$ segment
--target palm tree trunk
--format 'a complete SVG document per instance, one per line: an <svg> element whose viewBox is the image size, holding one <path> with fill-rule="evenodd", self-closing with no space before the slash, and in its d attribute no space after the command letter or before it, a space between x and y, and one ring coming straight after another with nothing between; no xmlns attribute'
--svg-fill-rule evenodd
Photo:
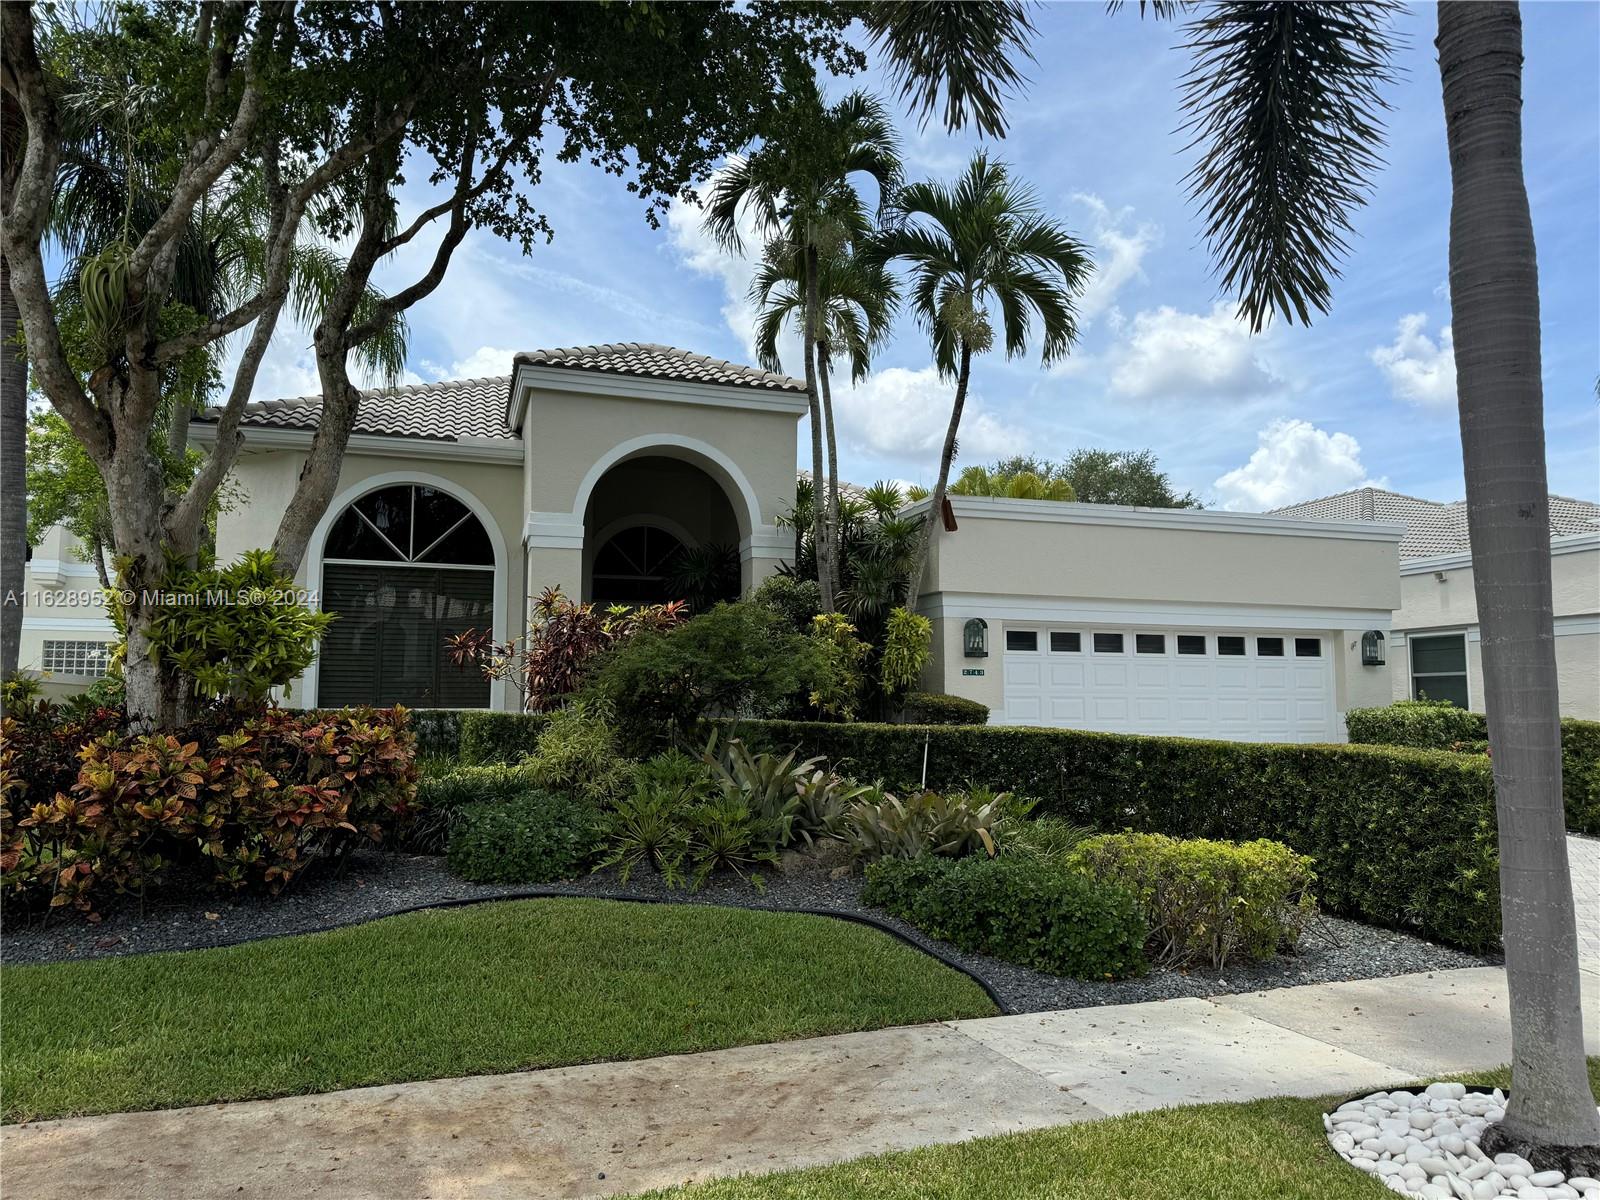
<svg viewBox="0 0 1600 1200"><path fill-rule="evenodd" d="M1486 1135L1485 1150L1515 1149L1537 1165L1591 1176L1600 1171L1600 1123L1585 1072L1574 905L1564 829L1558 696L1553 634L1549 514L1544 442L1539 305L1535 245L1522 166L1521 107L1522 34L1516 3L1440 3L1437 39L1452 177L1449 275L1469 529L1481 633L1486 707L1496 789L1504 941L1513 1039L1513 1080L1505 1118Z"/></svg>
<svg viewBox="0 0 1600 1200"><path fill-rule="evenodd" d="M941 524L950 471L956 449L959 429L970 380L971 350L964 341L961 348L956 388L951 417L942 449L938 475L930 500L930 507L923 521L904 606L909 613L915 611L936 527Z"/></svg>
<svg viewBox="0 0 1600 1200"><path fill-rule="evenodd" d="M805 252L806 297L803 342L812 449L813 509L813 538L822 611L828 613L835 611L832 553L827 530L827 489L823 458L823 425L815 360L818 299L816 257L814 249L808 247Z"/></svg>
<svg viewBox="0 0 1600 1200"><path fill-rule="evenodd" d="M16 343L21 319L10 286L10 272L4 256L0 254L0 494L5 500L0 505L0 680L10 680L19 668L20 638L25 608L23 579L27 554L25 457L27 420L27 364Z"/></svg>
<svg viewBox="0 0 1600 1200"><path fill-rule="evenodd" d="M828 482L825 524L828 532L830 549L830 568L835 594L842 590L843 559L837 460L837 446L831 396L829 356L825 348L819 343L817 362L826 447Z"/></svg>

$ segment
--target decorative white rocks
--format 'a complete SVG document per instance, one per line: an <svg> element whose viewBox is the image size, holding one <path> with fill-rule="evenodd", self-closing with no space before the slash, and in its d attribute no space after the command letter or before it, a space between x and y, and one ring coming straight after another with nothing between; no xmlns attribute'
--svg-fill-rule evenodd
<svg viewBox="0 0 1600 1200"><path fill-rule="evenodd" d="M1471 1093L1460 1083L1434 1083L1419 1092L1404 1090L1377 1093L1346 1103L1323 1117L1329 1143L1352 1167L1380 1178L1391 1191L1432 1200L1600 1200L1600 1179L1565 1176L1559 1171L1539 1171L1513 1153L1488 1157L1478 1144L1485 1128L1504 1117L1504 1092Z"/></svg>

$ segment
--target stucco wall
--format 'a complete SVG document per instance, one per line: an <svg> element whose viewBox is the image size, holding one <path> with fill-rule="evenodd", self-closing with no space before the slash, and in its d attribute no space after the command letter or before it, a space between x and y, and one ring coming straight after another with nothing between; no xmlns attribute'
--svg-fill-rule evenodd
<svg viewBox="0 0 1600 1200"><path fill-rule="evenodd" d="M24 594L24 617L19 646L19 669L36 672L42 669L45 640L114 643L118 638L106 610L97 571L84 557L80 543L62 527L55 526L47 530L34 550L19 587ZM55 699L82 690L93 681L93 677L55 673L44 682L44 694Z"/></svg>
<svg viewBox="0 0 1600 1200"><path fill-rule="evenodd" d="M1600 721L1600 634L1562 625L1559 618L1554 642L1561 716ZM1464 632L1466 637L1469 708L1480 713L1485 709L1482 648L1475 626L1468 630L1436 630L1430 632ZM1389 695L1384 702L1411 698L1409 644L1393 646L1389 655L1391 674Z"/></svg>

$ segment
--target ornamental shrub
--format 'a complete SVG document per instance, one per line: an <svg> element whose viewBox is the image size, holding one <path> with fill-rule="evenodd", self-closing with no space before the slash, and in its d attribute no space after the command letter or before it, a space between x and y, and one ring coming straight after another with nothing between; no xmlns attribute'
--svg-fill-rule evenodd
<svg viewBox="0 0 1600 1200"><path fill-rule="evenodd" d="M820 666L808 698L811 707L824 717L850 721L856 718L866 677L864 667L871 648L856 636L856 629L842 613L820 613L813 618L809 636Z"/></svg>
<svg viewBox="0 0 1600 1200"><path fill-rule="evenodd" d="M989 708L979 702L962 697L935 693L913 692L907 696L904 706L904 718L907 723L933 725L986 725L989 717Z"/></svg>
<svg viewBox="0 0 1600 1200"><path fill-rule="evenodd" d="M1007 816L1010 794L971 794L955 791L942 794L929 791L913 792L903 800L884 790L881 783L867 790L850 806L839 826L839 834L859 859L872 860L888 857L913 858L925 855L956 856L978 853L993 855L998 847L995 830Z"/></svg>
<svg viewBox="0 0 1600 1200"><path fill-rule="evenodd" d="M449 835L447 861L451 872L470 882L501 884L542 884L575 878L589 867L600 847L599 814L594 806L576 796L531 789L494 802L470 804L463 808Z"/></svg>
<svg viewBox="0 0 1600 1200"><path fill-rule="evenodd" d="M526 794L537 786L534 770L529 764L494 764L459 766L441 774L421 776L417 786L417 815L404 831L402 841L407 850L420 853L445 853L451 833L468 807L488 802L503 802Z"/></svg>
<svg viewBox="0 0 1600 1200"><path fill-rule="evenodd" d="M1491 750L1486 716L1464 710L1445 702L1401 701L1385 707L1350 710L1345 718L1352 743L1399 745L1477 754ZM1571 831L1600 837L1600 723L1569 718L1561 721L1563 792L1566 826Z"/></svg>
<svg viewBox="0 0 1600 1200"><path fill-rule="evenodd" d="M768 578L754 591L751 601L774 610L795 633L805 633L810 630L812 619L822 610L820 587L815 579L785 574L777 574Z"/></svg>
<svg viewBox="0 0 1600 1200"><path fill-rule="evenodd" d="M884 695L892 701L908 693L917 683L930 655L932 627L929 619L896 606L889 614L879 666L879 684Z"/></svg>
<svg viewBox="0 0 1600 1200"><path fill-rule="evenodd" d="M461 760L466 764L517 763L535 752L538 739L549 719L548 713L522 713L477 710L464 712L461 716L459 750Z"/></svg>
<svg viewBox="0 0 1600 1200"><path fill-rule="evenodd" d="M1053 864L1030 859L969 857L955 860L925 856L913 859L883 859L868 866L862 899L957 947L1059 975L1089 979L1117 978L1144 973L1143 949L1147 931L1134 897L1125 890Z"/></svg>
<svg viewBox="0 0 1600 1200"><path fill-rule="evenodd" d="M131 735L119 729L103 733L77 750L80 768L72 787L45 796L37 778L27 781L10 718L5 723L0 759L0 892L25 906L75 907L88 912L112 893L143 894L178 872L195 875L220 890L259 886L276 894L310 866L366 842L381 842L410 821L415 803L414 743L404 708L305 714L272 708L220 730L200 727L182 734Z"/></svg>
<svg viewBox="0 0 1600 1200"><path fill-rule="evenodd" d="M536 742L533 755L526 760L535 781L547 789L575 793L595 804L609 803L629 784L632 767L619 750L613 711L607 701L592 699L571 701L568 706L550 714Z"/></svg>
<svg viewBox="0 0 1600 1200"><path fill-rule="evenodd" d="M1326 910L1478 952L1498 947L1500 926L1497 841L1491 764L1480 756L1382 746L1256 744L1025 727L967 728L901 725L752 721L738 723L738 733L754 746L792 748L825 758L836 771L883 778L890 787L918 786L926 760L928 786L938 789L972 780L1039 799L1036 811L1104 832L1131 830L1242 841L1270 837L1315 860L1320 903Z"/></svg>
<svg viewBox="0 0 1600 1200"><path fill-rule="evenodd" d="M416 741L416 752L419 760L451 759L459 760L461 753L462 722L468 715L476 715L476 710L452 709L410 709L411 725Z"/></svg>
<svg viewBox="0 0 1600 1200"><path fill-rule="evenodd" d="M1235 960L1262 961L1294 948L1304 925L1318 911L1310 887L1315 878L1310 859L1266 838L1246 843L1199 839L1180 840L1159 834L1128 833L1098 836L1081 842L1069 855L1069 862L1096 878L1121 886L1136 897L1150 930L1147 952L1160 965L1221 967Z"/></svg>

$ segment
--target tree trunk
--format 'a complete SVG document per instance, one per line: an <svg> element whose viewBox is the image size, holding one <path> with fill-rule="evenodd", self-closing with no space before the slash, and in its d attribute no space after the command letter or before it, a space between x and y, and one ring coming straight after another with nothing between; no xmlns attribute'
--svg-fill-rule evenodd
<svg viewBox="0 0 1600 1200"><path fill-rule="evenodd" d="M10 285L10 270L4 256L0 254L0 498L0 625L0 680L10 680L18 671L22 624L25 610L24 573L27 554L25 453L27 421L27 363L17 344L21 318Z"/></svg>
<svg viewBox="0 0 1600 1200"><path fill-rule="evenodd" d="M825 522L830 544L830 567L836 602L843 586L842 535L840 511L836 437L831 398L829 356L819 342L817 363L825 436L828 483Z"/></svg>
<svg viewBox="0 0 1600 1200"><path fill-rule="evenodd" d="M956 388L951 417L942 449L939 471L934 489L930 496L930 505L923 521L904 606L908 612L915 613L936 527L941 523L950 470L956 450L959 429L970 378L971 350L964 341L961 347Z"/></svg>
<svg viewBox="0 0 1600 1200"><path fill-rule="evenodd" d="M815 250L808 247L805 252L806 296L803 335L803 348L812 450L813 510L813 541L823 613L832 613L836 609L832 555L827 526L827 487L823 457L823 425L815 360L818 299Z"/></svg>
<svg viewBox="0 0 1600 1200"><path fill-rule="evenodd" d="M1437 39L1452 177L1449 273L1466 492L1499 829L1503 928L1513 1041L1513 1080L1505 1120L1490 1129L1484 1149L1514 1147L1537 1166L1587 1175L1600 1174L1600 1121L1586 1076L1574 907L1564 828L1557 679L1554 654L1549 521L1542 401L1539 305L1535 245L1523 173L1520 123L1522 50L1520 13L1515 3L1440 3Z"/></svg>

